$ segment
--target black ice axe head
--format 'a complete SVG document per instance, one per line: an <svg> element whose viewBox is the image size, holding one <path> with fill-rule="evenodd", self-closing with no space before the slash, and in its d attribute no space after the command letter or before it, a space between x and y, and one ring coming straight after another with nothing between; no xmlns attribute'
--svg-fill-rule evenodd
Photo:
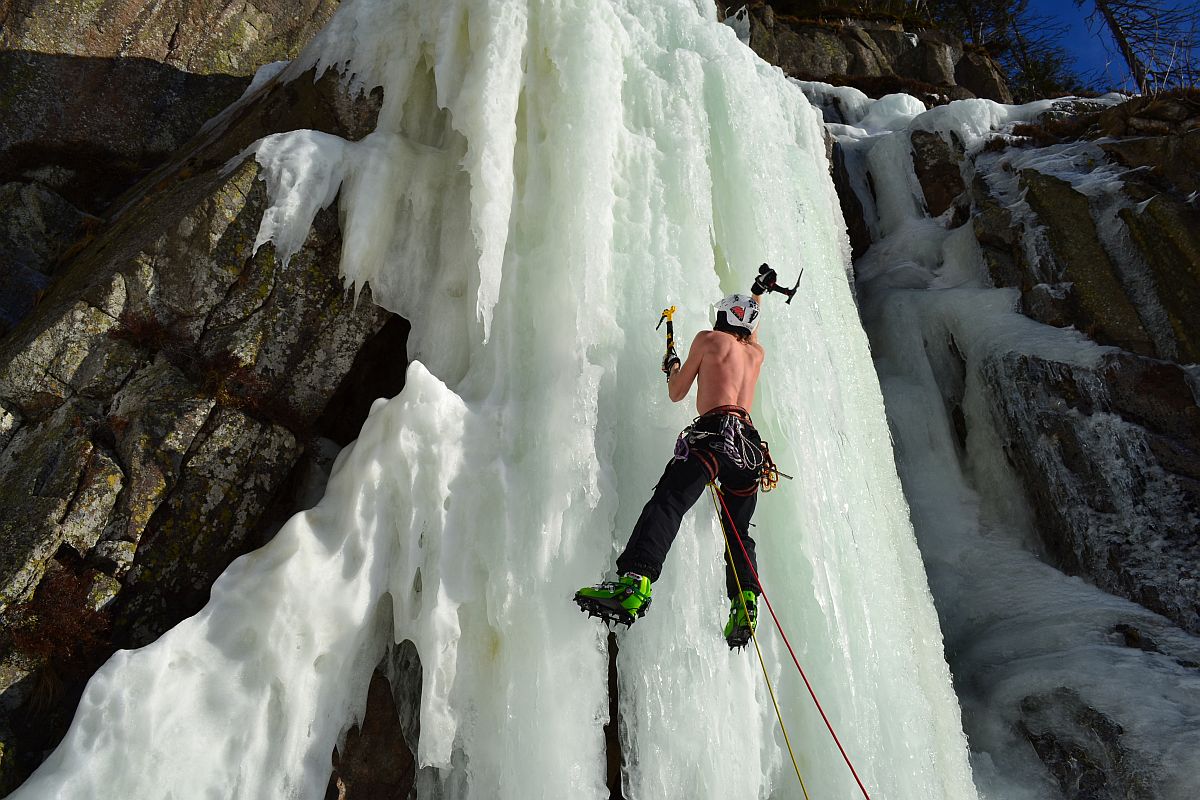
<svg viewBox="0 0 1200 800"><path fill-rule="evenodd" d="M783 294L787 297L785 304L790 304L797 291L800 280L803 274L803 268L801 268L795 283L791 289L774 285L768 288L768 292L775 292ZM769 265L765 263L760 266L760 274L770 269Z"/></svg>
<svg viewBox="0 0 1200 800"><path fill-rule="evenodd" d="M786 294L787 298L784 304L790 304L797 291L800 280L803 274L803 268L801 268L798 275L797 280L791 289L776 288L776 291Z"/></svg>

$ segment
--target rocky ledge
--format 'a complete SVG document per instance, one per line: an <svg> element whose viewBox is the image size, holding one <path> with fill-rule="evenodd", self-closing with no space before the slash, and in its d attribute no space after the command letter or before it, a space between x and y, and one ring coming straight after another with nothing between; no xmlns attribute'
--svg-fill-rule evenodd
<svg viewBox="0 0 1200 800"><path fill-rule="evenodd" d="M336 0L267 0L233 5L197 0L171 0L149 4L136 0L101 3L0 0L0 260L12 278L0 289L0 335L11 329L55 280L85 238L91 235L113 199L172 156L212 117L246 91L256 70L266 63L291 59L336 10Z"/></svg>
<svg viewBox="0 0 1200 800"><path fill-rule="evenodd" d="M750 47L766 61L781 67L790 77L853 86L874 97L902 91L930 102L979 97L1012 103L1012 96L998 66L985 52L965 46L956 36L928 27L908 27L897 21L860 19L809 12L797 17L789 4L774 4L757 1L742 6L748 25Z"/></svg>

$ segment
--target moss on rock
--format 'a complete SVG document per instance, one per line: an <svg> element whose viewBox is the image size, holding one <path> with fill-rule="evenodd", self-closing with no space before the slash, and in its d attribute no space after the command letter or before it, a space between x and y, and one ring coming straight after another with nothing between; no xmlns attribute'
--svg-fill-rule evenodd
<svg viewBox="0 0 1200 800"><path fill-rule="evenodd" d="M1179 347L1180 360L1187 363L1200 363L1200 211L1166 195L1157 195L1149 200L1142 209L1122 209L1120 216L1127 226L1133 240L1145 257L1155 278L1157 295L1165 308Z"/></svg>
<svg viewBox="0 0 1200 800"><path fill-rule="evenodd" d="M1117 346L1144 355L1156 354L1154 346L1122 284L1120 275L1101 243L1087 197L1074 190L1067 181L1026 168L1020 172L1021 184L1027 189L1026 200L1044 225L1050 229L1048 240L1055 259L1061 269L1061 278L1072 283L1086 331L1096 341Z"/></svg>

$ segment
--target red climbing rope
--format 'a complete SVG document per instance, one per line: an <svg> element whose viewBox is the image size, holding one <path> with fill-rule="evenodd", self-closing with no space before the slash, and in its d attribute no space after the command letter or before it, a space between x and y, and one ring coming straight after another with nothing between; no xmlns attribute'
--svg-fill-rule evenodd
<svg viewBox="0 0 1200 800"><path fill-rule="evenodd" d="M767 668L757 636L755 623L751 622L750 629L751 636L769 694L796 774L802 790L805 800L811 800L796 758ZM733 573L742 611L748 621L753 619L748 608L740 578L735 569ZM731 565L734 560L728 533L722 524L723 538L727 557ZM711 482L707 484L713 499L714 509L719 519L720 511L717 500L717 489L715 483Z"/></svg>
<svg viewBox="0 0 1200 800"><path fill-rule="evenodd" d="M762 583L747 552L739 531L725 502L722 491L716 491L716 495L719 499L735 538L750 570L760 588L762 596L799 673L824 722L863 795L866 800L871 800L869 795L818 699L795 653L766 593L762 588Z"/></svg>

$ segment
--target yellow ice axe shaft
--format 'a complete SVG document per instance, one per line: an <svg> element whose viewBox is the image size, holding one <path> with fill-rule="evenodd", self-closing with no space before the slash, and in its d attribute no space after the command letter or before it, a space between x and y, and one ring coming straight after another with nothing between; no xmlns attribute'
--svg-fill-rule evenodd
<svg viewBox="0 0 1200 800"><path fill-rule="evenodd" d="M675 352L674 343L673 316L676 311L676 307L672 306L662 311L656 330L660 328L665 320L667 326L666 331L666 351L663 362L664 372L669 378L670 374L667 370L667 361Z"/></svg>
<svg viewBox="0 0 1200 800"><path fill-rule="evenodd" d="M656 330L660 329L664 321L667 323L667 350L672 350L674 345L673 324L673 316L676 311L676 307L672 306L662 311Z"/></svg>

